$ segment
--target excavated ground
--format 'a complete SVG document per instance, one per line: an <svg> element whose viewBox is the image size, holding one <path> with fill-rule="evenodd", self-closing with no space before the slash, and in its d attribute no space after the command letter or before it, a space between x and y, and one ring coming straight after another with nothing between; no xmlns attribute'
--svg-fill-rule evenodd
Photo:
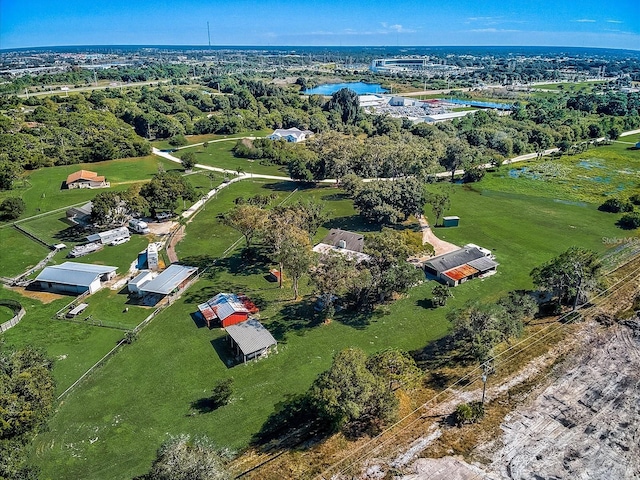
<svg viewBox="0 0 640 480"><path fill-rule="evenodd" d="M491 479L539 480L544 479L640 479L640 320L637 318L605 328L590 326L581 349L554 369L552 381L533 398L506 416L501 426L502 434L499 438L477 447L471 456L477 461L468 464L460 458L419 459L412 464L410 473L399 478L404 480Z"/></svg>

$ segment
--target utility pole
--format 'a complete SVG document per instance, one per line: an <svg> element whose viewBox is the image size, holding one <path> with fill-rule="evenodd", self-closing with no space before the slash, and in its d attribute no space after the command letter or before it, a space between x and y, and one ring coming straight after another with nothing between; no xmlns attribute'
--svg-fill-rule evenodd
<svg viewBox="0 0 640 480"><path fill-rule="evenodd" d="M207 25L208 41L208 46L211 47L210 31L209 22L210 21L207 21Z"/></svg>
<svg viewBox="0 0 640 480"><path fill-rule="evenodd" d="M488 372L487 363L483 364L483 373L482 378L483 384L482 401L482 405L484 409L484 407L486 392L486 385L488 376Z"/></svg>

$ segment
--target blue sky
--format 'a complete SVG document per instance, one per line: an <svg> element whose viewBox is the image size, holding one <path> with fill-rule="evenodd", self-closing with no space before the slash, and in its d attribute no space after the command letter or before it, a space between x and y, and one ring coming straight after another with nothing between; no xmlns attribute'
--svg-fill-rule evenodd
<svg viewBox="0 0 640 480"><path fill-rule="evenodd" d="M604 47L640 50L640 12L638 0L573 0L502 1L486 0L434 1L430 0L358 1L349 0L283 1L212 0L208 1L188 0L96 0L92 1L68 0L0 0L0 49L41 46L129 44L180 45L207 45L207 20L210 24L212 45L326 45L330 46L365 45L530 45Z"/></svg>

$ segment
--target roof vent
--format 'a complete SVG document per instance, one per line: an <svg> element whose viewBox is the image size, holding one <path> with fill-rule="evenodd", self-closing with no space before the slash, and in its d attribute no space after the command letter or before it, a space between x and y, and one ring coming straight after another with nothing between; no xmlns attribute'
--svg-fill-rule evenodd
<svg viewBox="0 0 640 480"><path fill-rule="evenodd" d="M342 249L346 248L346 241L342 239L338 241L338 247L340 248L344 248Z"/></svg>

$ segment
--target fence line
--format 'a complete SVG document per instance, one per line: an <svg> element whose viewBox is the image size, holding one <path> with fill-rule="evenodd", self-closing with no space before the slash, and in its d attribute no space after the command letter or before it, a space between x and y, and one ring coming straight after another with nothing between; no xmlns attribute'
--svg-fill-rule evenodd
<svg viewBox="0 0 640 480"><path fill-rule="evenodd" d="M17 224L18 223L14 223L13 226L15 228L20 232L37 242L43 245L49 249L54 249L54 247L50 244L41 239L35 234L27 230L23 227L22 226Z"/></svg>
<svg viewBox="0 0 640 480"><path fill-rule="evenodd" d="M0 324L0 333L2 333L8 330L19 323L26 313L25 309L21 308L18 312L13 318L8 321L3 323L4 324Z"/></svg>

